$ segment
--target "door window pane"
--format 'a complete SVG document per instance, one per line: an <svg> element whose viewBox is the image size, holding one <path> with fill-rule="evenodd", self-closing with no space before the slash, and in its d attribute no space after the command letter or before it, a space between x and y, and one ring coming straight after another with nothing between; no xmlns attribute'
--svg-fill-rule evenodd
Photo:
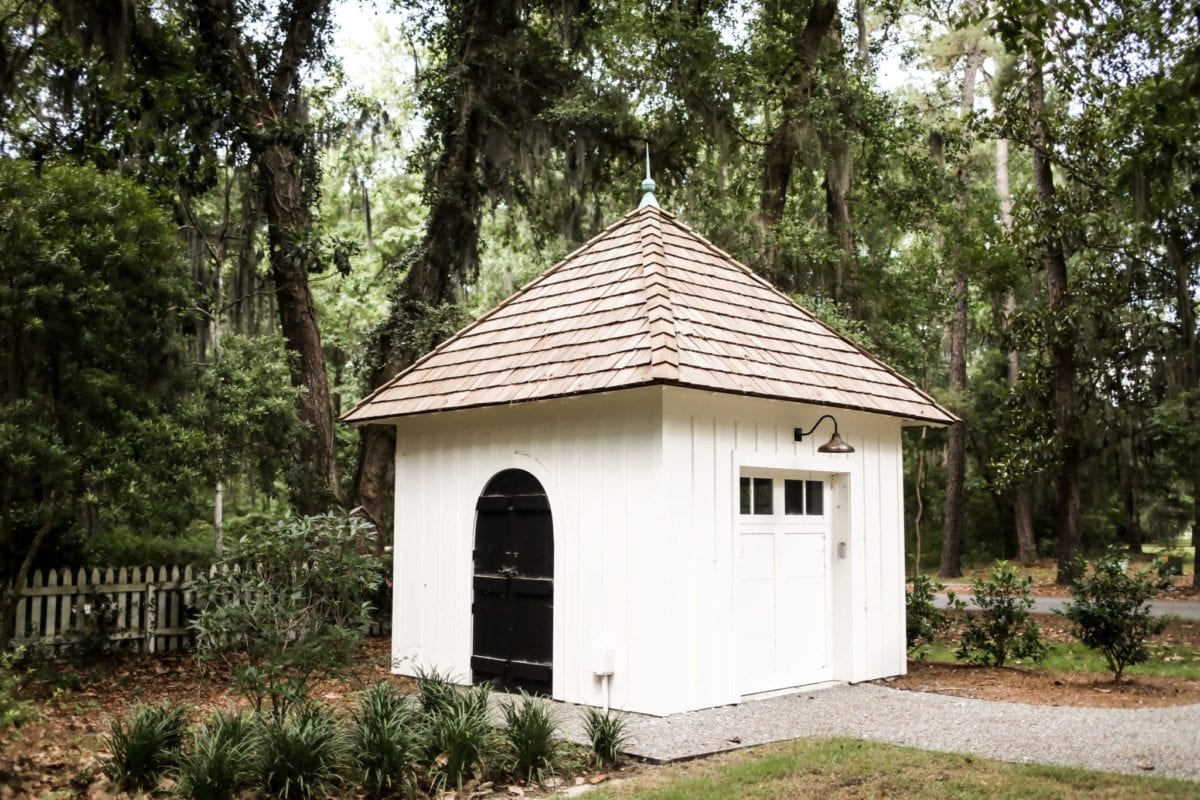
<svg viewBox="0 0 1200 800"><path fill-rule="evenodd" d="M769 515L773 514L773 502L772 479L768 478L753 478L753 513L757 515Z"/></svg>
<svg viewBox="0 0 1200 800"><path fill-rule="evenodd" d="M805 482L801 480L792 480L788 479L784 481L785 499L785 515L800 515L804 513L804 502Z"/></svg>
<svg viewBox="0 0 1200 800"><path fill-rule="evenodd" d="M747 477L740 477L740 514L751 514L751 479Z"/></svg>
<svg viewBox="0 0 1200 800"><path fill-rule="evenodd" d="M823 481L806 481L806 511L807 515L823 516L824 512L823 502L824 498L824 486Z"/></svg>

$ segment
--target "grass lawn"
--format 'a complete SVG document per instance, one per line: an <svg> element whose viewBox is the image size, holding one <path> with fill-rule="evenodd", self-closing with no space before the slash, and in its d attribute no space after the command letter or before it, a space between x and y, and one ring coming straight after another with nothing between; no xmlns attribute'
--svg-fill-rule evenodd
<svg viewBox="0 0 1200 800"><path fill-rule="evenodd" d="M1151 655L1146 663L1126 668L1125 676L1144 675L1195 680L1200 673L1200 651L1192 647L1178 647L1150 644ZM1076 642L1054 642L1049 644L1047 658L1039 665L1024 659L1016 659L1009 662L1008 666L1040 666L1047 669L1064 671L1111 674L1101 654ZM930 662L959 663L955 656L958 644L951 642L940 642L924 649L922 657Z"/></svg>
<svg viewBox="0 0 1200 800"><path fill-rule="evenodd" d="M1133 777L1075 769L1011 764L963 755L927 752L903 747L845 739L808 740L754 748L712 758L662 767L591 795L595 800L625 798L648 800L707 800L793 798L908 798L936 800L947 798L979 798L983 800L1009 800L1124 798L1196 798L1200 793L1200 784L1169 779Z"/></svg>

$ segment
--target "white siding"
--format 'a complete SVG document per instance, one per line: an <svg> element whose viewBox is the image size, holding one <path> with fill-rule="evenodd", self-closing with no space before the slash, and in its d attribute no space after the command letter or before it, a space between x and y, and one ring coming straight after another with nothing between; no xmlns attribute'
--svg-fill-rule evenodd
<svg viewBox="0 0 1200 800"><path fill-rule="evenodd" d="M547 492L553 517L555 547L554 696L561 700L602 705L602 683L592 675L594 650L603 644L615 649L612 706L658 715L736 702L734 529L737 476L741 467L802 470L832 474L834 560L838 541L847 543L847 559L833 561L833 678L858 681L900 673L904 668L900 421L877 415L835 410L842 434L857 450L846 456L817 455L815 448L829 437L828 423L802 444L793 443L792 428L810 426L827 408L667 387L651 388L401 419L397 424L394 649L402 674L424 665L468 678L471 649L471 575L475 501L488 480L503 468L522 468L536 476Z"/></svg>
<svg viewBox="0 0 1200 800"><path fill-rule="evenodd" d="M734 617L735 601L735 555L733 539L737 477L742 467L830 473L834 505L831 579L833 583L834 680L859 681L903 673L905 667L903 595L904 591L900 420L872 414L673 388L664 389L663 460L667 482L689 483L687 487L669 487L671 538L677 546L676 581L681 585L669 614L677 621L672 671L687 678L672 685L671 707L679 711L737 702ZM843 437L857 449L852 455L828 455L815 452L833 431L828 421L804 442L794 443L793 428L809 428L821 414L833 412ZM847 543L846 559L836 559L838 541Z"/></svg>
<svg viewBox="0 0 1200 800"><path fill-rule="evenodd" d="M661 668L671 644L663 634L661 607L672 586L669 543L663 536L665 507L661 497L661 389L645 389L488 409L472 410L401 419L397 426L394 626L393 649L400 673L411 674L417 667L435 667L466 679L470 676L472 573L475 503L486 482L501 469L521 468L536 476L548 494L554 526L555 559L553 680L556 699L602 705L602 682L593 676L593 653L599 645L615 648L616 670L612 682L612 705L656 713L670 711L662 704L670 676Z"/></svg>

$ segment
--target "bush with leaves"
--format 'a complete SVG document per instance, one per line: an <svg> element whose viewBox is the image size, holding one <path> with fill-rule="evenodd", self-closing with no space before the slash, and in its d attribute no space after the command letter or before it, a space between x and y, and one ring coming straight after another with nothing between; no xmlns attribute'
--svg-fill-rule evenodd
<svg viewBox="0 0 1200 800"><path fill-rule="evenodd" d="M1152 636L1162 632L1166 626L1166 620L1153 617L1148 603L1160 591L1170 585L1170 581L1148 570L1132 574L1128 573L1125 557L1119 551L1111 549L1094 563L1090 575L1081 559L1075 571L1076 576L1070 586L1073 601L1066 604L1061 612L1073 623L1072 632L1084 645L1101 652L1116 681L1120 680L1126 667L1145 662L1150 657L1145 643Z"/></svg>
<svg viewBox="0 0 1200 800"><path fill-rule="evenodd" d="M332 675L349 664L371 621L369 598L381 581L380 564L374 554L375 531L369 523L355 515L331 513L319 516L287 518L231 541L214 574L196 580L196 606L200 614L193 622L198 657L225 661L234 670L236 684L260 712L266 707L279 717L307 700L309 682L315 675Z"/></svg>
<svg viewBox="0 0 1200 800"><path fill-rule="evenodd" d="M367 689L359 698L351 739L354 758L359 770L362 786L373 796L379 797L399 794L405 797L415 797L418 786L418 767L422 746L422 726L417 712L405 697L390 683L382 682Z"/></svg>
<svg viewBox="0 0 1200 800"><path fill-rule="evenodd" d="M197 732L191 745L179 756L178 775L178 793L187 800L227 800L252 777L255 753L255 733L251 717L233 712L215 712Z"/></svg>
<svg viewBox="0 0 1200 800"><path fill-rule="evenodd" d="M541 783L556 773L561 746L557 736L558 726L548 704L521 691L520 701L506 702L501 705L503 723L501 732L506 750L507 768L517 777L525 781Z"/></svg>
<svg viewBox="0 0 1200 800"><path fill-rule="evenodd" d="M945 589L945 585L924 574L918 574L911 580L912 588L906 595L906 641L908 652L912 654L917 653L927 646L934 643L950 624L950 617L946 610L938 608L936 604L936 595ZM961 611L966 607L951 591L948 595L948 610Z"/></svg>
<svg viewBox="0 0 1200 800"><path fill-rule="evenodd" d="M7 728L19 726L33 717L33 704L20 696L20 683L25 670L21 665L25 651L23 647L12 651L0 650L0 734Z"/></svg>
<svg viewBox="0 0 1200 800"><path fill-rule="evenodd" d="M269 715L260 717L257 736L259 780L261 788L280 800L304 800L308 798L328 796L343 784L350 748L350 741L338 720L329 709L317 704L291 708L285 716Z"/></svg>
<svg viewBox="0 0 1200 800"><path fill-rule="evenodd" d="M471 687L456 687L452 693L442 697L427 717L427 752L430 764L430 780L435 790L460 789L465 781L472 777L482 779L498 755L499 743L489 712L490 684Z"/></svg>
<svg viewBox="0 0 1200 800"><path fill-rule="evenodd" d="M1003 667L1011 658L1027 658L1040 662L1044 657L1046 648L1040 637L1040 629L1029 613L1034 604L1031 595L1032 577L1021 578L1016 566L1004 561L996 563L990 578L972 580L973 600L980 610L971 614L957 654L958 658L976 663Z"/></svg>
<svg viewBox="0 0 1200 800"><path fill-rule="evenodd" d="M110 755L103 765L104 774L117 785L125 789L147 789L156 785L160 777L177 762L186 729L185 711L180 707L136 705L125 720L113 719L110 724L110 732L106 740Z"/></svg>
<svg viewBox="0 0 1200 800"><path fill-rule="evenodd" d="M624 719L609 712L602 712L595 708L584 708L584 731L589 740L595 761L600 766L615 764L621 749L627 741L627 736Z"/></svg>

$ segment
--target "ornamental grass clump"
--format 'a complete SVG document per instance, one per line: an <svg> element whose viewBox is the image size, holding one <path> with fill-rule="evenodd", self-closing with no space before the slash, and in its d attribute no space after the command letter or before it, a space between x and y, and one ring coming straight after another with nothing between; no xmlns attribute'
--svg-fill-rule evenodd
<svg viewBox="0 0 1200 800"><path fill-rule="evenodd" d="M522 691L520 702L507 702L502 705L502 722L501 733L506 751L505 756L507 769L517 777L529 782L541 782L555 774L561 746L557 738L557 724L548 705Z"/></svg>
<svg viewBox="0 0 1200 800"><path fill-rule="evenodd" d="M166 771L175 765L183 742L186 725L184 709L171 706L152 706L139 704L132 709L125 720L115 719L111 721L106 743L110 753L102 768L105 775L121 788L131 790L152 788Z"/></svg>
<svg viewBox="0 0 1200 800"><path fill-rule="evenodd" d="M620 751L626 743L628 738L625 720L619 716L590 707L584 710L584 729L590 743L593 756L598 766L615 764Z"/></svg>
<svg viewBox="0 0 1200 800"><path fill-rule="evenodd" d="M1073 623L1072 632L1082 644L1101 653L1114 677L1119 683L1126 668L1148 661L1147 639L1165 630L1167 620L1153 617L1148 602L1171 583L1150 570L1129 574L1124 556L1118 551L1111 549L1093 564L1091 575L1087 574L1085 565L1080 561L1070 588L1073 600L1065 605L1061 613Z"/></svg>
<svg viewBox="0 0 1200 800"><path fill-rule="evenodd" d="M415 671L415 675L418 691L418 698L422 713L427 716L431 716L449 705L454 699L460 690L450 673L440 671L435 668L418 667Z"/></svg>
<svg viewBox="0 0 1200 800"><path fill-rule="evenodd" d="M351 746L362 787L371 795L377 797L399 795L411 798L416 795L418 786L418 768L423 742L423 732L418 713L400 693L389 683L382 682L369 688L360 695L351 734Z"/></svg>
<svg viewBox="0 0 1200 800"><path fill-rule="evenodd" d="M1045 657L1046 647L1041 639L1040 629L1029 613L1034 603L1031 595L1032 577L1020 578L1017 568L1004 560L996 563L990 578L972 580L973 600L980 610L971 614L957 653L957 658L979 664L1003 667L1012 658L1028 658L1038 663Z"/></svg>
<svg viewBox="0 0 1200 800"><path fill-rule="evenodd" d="M457 687L451 695L444 697L427 718L427 752L430 763L430 780L434 789L440 791L452 788L461 789L464 782L472 777L482 779L492 764L497 760L498 746L496 731L490 719L489 708L490 686L486 684L469 688Z"/></svg>
<svg viewBox="0 0 1200 800"><path fill-rule="evenodd" d="M255 754L255 729L250 717L236 712L215 712L196 733L191 746L180 755L177 773L179 795L188 800L227 800L252 777Z"/></svg>
<svg viewBox="0 0 1200 800"><path fill-rule="evenodd" d="M315 705L306 705L294 709L284 716L266 715L259 718L257 735L259 786L271 796L283 800L301 800L328 796L342 785L350 742L338 720L329 709Z"/></svg>

